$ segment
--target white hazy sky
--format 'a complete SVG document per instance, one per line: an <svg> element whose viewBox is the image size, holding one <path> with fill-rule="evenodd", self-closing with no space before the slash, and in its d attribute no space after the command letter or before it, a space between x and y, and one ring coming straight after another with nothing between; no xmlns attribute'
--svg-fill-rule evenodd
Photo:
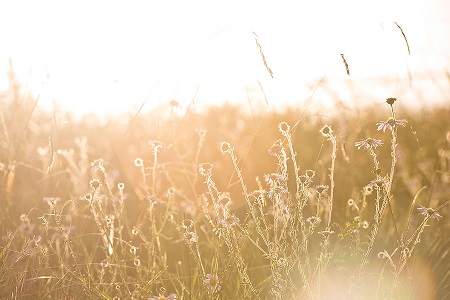
<svg viewBox="0 0 450 300"><path fill-rule="evenodd" d="M446 0L389 0L367 1L360 0L284 1L153 1L6 1L0 0L0 89L7 87L8 58L12 59L14 69L22 83L30 88L35 95L40 95L40 104L50 108L53 101L63 104L67 109L79 112L115 112L137 108L149 96L146 107L164 104L173 99L186 106L197 92L196 105L227 100L248 102L248 94L265 106L257 81L261 83L272 105L281 102L296 103L310 94L305 86L325 76L339 82L391 76L405 79L409 68L415 74L444 74L450 70L450 3ZM274 79L269 77L255 43L253 32L257 34L268 63L274 74ZM403 29L409 40L411 52L409 56L401 33L393 22L397 22ZM351 76L349 80L339 54L344 53L350 66ZM388 97L393 90L386 89L379 93Z"/></svg>

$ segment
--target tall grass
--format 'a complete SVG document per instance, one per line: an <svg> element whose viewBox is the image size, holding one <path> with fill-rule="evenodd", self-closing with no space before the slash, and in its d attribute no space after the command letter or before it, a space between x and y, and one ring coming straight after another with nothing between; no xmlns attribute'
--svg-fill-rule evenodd
<svg viewBox="0 0 450 300"><path fill-rule="evenodd" d="M317 115L299 115L299 111L252 117L241 114L238 108L225 106L201 116L189 111L184 117L173 113L166 120L156 111L133 118L127 115L102 123L87 115L83 121L74 121L69 114L47 114L36 110L34 99L17 100L18 91L10 90L2 100L0 157L1 181L1 200L0 297L7 299L274 299L443 299L450 294L449 279L444 263L448 258L447 247L450 149L448 116L446 110L436 109L421 116L395 107L400 100L391 97L359 115L342 111L327 118ZM122 121L134 119L132 124Z"/></svg>

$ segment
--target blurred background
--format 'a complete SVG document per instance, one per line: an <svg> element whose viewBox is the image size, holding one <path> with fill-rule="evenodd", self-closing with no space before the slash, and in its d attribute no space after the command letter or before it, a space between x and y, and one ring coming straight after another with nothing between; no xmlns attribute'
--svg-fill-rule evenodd
<svg viewBox="0 0 450 300"><path fill-rule="evenodd" d="M373 2L324 0L311 2L285 1L270 2L260 1L130 1L19 1L0 2L0 91L8 87L8 70L12 68L25 91L39 97L39 105L49 110L67 110L80 114L87 113L106 114L138 109L144 103L144 110L164 105L175 99L182 107L200 110L206 106L228 102L245 104L253 109L283 108L287 105L324 105L332 109L336 98L348 103L369 103L373 100L393 96L402 97L408 105L448 104L450 92L449 81L450 49L450 11L448 2L444 0L390 1L384 0ZM256 40L264 53L267 65L273 73L272 78L262 59ZM341 55L345 57L350 73L348 77Z"/></svg>

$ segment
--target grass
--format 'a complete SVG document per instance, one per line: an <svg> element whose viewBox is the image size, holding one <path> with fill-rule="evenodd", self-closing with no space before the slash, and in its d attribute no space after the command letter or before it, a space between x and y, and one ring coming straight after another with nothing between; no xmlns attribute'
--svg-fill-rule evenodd
<svg viewBox="0 0 450 300"><path fill-rule="evenodd" d="M397 107L399 100L390 98L362 111L340 109L335 114L310 115L296 110L249 116L233 105L214 108L202 115L190 112L184 115L157 110L136 116L124 115L101 121L90 115L76 121L70 114L41 112L35 105L38 100L20 97L17 91L11 90L2 98L0 160L1 179L0 248L0 299L9 299L383 299L444 299L450 297L450 279L445 263L448 259L450 128L447 110L438 107L422 114Z"/></svg>

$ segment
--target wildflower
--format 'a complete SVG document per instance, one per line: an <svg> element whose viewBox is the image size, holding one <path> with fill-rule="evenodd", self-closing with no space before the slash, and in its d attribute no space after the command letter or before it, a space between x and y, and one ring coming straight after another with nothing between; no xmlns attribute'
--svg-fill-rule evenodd
<svg viewBox="0 0 450 300"><path fill-rule="evenodd" d="M267 184L272 185L279 181L285 180L284 179L284 178L281 174L273 173L271 174L266 174L265 173L264 178Z"/></svg>
<svg viewBox="0 0 450 300"><path fill-rule="evenodd" d="M321 231L317 233L320 234L324 237L326 237L334 233L334 231L328 230L323 230L325 231Z"/></svg>
<svg viewBox="0 0 450 300"><path fill-rule="evenodd" d="M163 142L156 140L151 140L148 142L151 147L153 152L155 153L159 151L159 148L163 148L164 146Z"/></svg>
<svg viewBox="0 0 450 300"><path fill-rule="evenodd" d="M272 190L271 188L268 194L270 198L273 194L287 194L288 192L288 191L285 187L281 186L275 186Z"/></svg>
<svg viewBox="0 0 450 300"><path fill-rule="evenodd" d="M104 162L102 158L98 158L100 159L97 159L93 162L91 164L91 168L94 170L104 170L103 162Z"/></svg>
<svg viewBox="0 0 450 300"><path fill-rule="evenodd" d="M317 185L313 188L317 191L317 193L321 194L329 188L328 185Z"/></svg>
<svg viewBox="0 0 450 300"><path fill-rule="evenodd" d="M198 241L198 237L196 233L195 232L187 231L182 235L183 242L184 241L186 244L191 245L193 243L197 243Z"/></svg>
<svg viewBox="0 0 450 300"><path fill-rule="evenodd" d="M325 137L330 137L332 135L333 131L329 125L324 125L320 130L319 132Z"/></svg>
<svg viewBox="0 0 450 300"><path fill-rule="evenodd" d="M234 215L232 215L224 219L219 220L218 222L222 227L226 227L229 228L235 225L239 224L239 218Z"/></svg>
<svg viewBox="0 0 450 300"><path fill-rule="evenodd" d="M58 197L43 197L43 201L47 203L50 207L51 208L52 208L62 199Z"/></svg>
<svg viewBox="0 0 450 300"><path fill-rule="evenodd" d="M160 292L158 296L151 297L153 298L148 298L148 300L176 300L177 298L176 294L172 293L166 297L164 294L161 293Z"/></svg>
<svg viewBox="0 0 450 300"><path fill-rule="evenodd" d="M218 276L216 275L211 274L207 274L206 277L203 282L205 286L206 286L208 290L214 292L218 292L220 289L221 288Z"/></svg>
<svg viewBox="0 0 450 300"><path fill-rule="evenodd" d="M386 121L379 122L375 125L377 125L377 129L378 131L383 130L383 132L385 132L387 128L388 129L392 131L397 126L401 126L405 127L405 125L407 122L407 120L395 120L395 119L391 117Z"/></svg>
<svg viewBox="0 0 450 300"><path fill-rule="evenodd" d="M199 171L202 176L209 176L213 173L212 172L213 165L209 163L201 163L203 164L199 164Z"/></svg>
<svg viewBox="0 0 450 300"><path fill-rule="evenodd" d="M382 177L375 180L373 180L368 184L371 186L377 188L375 189L380 189L380 188L388 186L389 182L388 178L386 177Z"/></svg>
<svg viewBox="0 0 450 300"><path fill-rule="evenodd" d="M92 189L97 190L102 186L100 185L102 185L100 180L96 179L94 179L90 181L89 184Z"/></svg>
<svg viewBox="0 0 450 300"><path fill-rule="evenodd" d="M136 158L134 161L135 166L138 167L143 167L143 159L141 158Z"/></svg>
<svg viewBox="0 0 450 300"><path fill-rule="evenodd" d="M391 97L390 98L386 98L386 103L387 103L392 106L397 99L398 98Z"/></svg>
<svg viewBox="0 0 450 300"><path fill-rule="evenodd" d="M282 142L279 138L271 147L268 152L269 152L270 155L277 156L281 154L284 149L282 145Z"/></svg>
<svg viewBox="0 0 450 300"><path fill-rule="evenodd" d="M360 141L355 143L355 146L358 147L358 150L362 148L368 149L377 148L377 147L382 145L383 144L381 140L379 140L373 139L369 137L369 138Z"/></svg>
<svg viewBox="0 0 450 300"><path fill-rule="evenodd" d="M432 208L428 208L420 206L421 207L417 208L419 210L419 214L425 216L436 219L442 218L442 217L437 211Z"/></svg>
<svg viewBox="0 0 450 300"><path fill-rule="evenodd" d="M313 227L314 226L320 223L321 221L320 217L314 216L310 216L312 217L308 217L306 220L306 222L310 223Z"/></svg>
<svg viewBox="0 0 450 300"><path fill-rule="evenodd" d="M265 194L267 192L264 190L256 190L252 192L247 194L249 196L257 198L260 197L260 196Z"/></svg>

